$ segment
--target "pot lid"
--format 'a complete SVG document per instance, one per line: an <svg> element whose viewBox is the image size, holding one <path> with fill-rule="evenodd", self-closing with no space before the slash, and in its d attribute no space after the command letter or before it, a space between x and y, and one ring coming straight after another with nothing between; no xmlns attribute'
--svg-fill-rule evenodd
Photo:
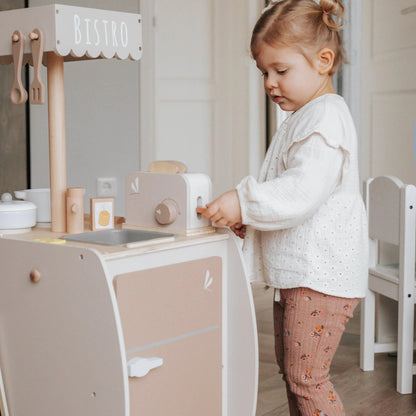
<svg viewBox="0 0 416 416"><path fill-rule="evenodd" d="M31 202L27 201L17 201L12 199L12 195L9 193L5 193L1 195L0 208L0 212L7 212L26 211L36 209L36 205Z"/></svg>

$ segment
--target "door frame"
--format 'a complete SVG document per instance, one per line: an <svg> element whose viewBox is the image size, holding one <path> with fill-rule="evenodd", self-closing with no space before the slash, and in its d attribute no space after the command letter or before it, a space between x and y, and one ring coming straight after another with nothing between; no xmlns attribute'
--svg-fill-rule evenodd
<svg viewBox="0 0 416 416"><path fill-rule="evenodd" d="M346 52L348 63L342 67L343 96L349 107L355 124L359 140L360 140L361 122L361 24L362 18L361 3L354 0L344 0L345 5L347 10L346 25L343 31L344 45Z"/></svg>

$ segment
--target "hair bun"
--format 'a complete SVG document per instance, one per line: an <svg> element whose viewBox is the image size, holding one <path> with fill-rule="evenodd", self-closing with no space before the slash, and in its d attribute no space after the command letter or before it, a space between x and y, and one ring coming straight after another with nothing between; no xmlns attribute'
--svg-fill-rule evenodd
<svg viewBox="0 0 416 416"><path fill-rule="evenodd" d="M329 29L337 31L343 28L342 17L345 11L344 6L340 1L336 0L320 0L320 5L323 14L322 18L324 22L328 27ZM333 15L336 19L334 21Z"/></svg>

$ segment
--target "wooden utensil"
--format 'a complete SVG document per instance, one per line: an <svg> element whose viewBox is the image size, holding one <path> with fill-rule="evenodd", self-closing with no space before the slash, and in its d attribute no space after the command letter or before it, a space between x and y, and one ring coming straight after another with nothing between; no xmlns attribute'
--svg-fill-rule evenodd
<svg viewBox="0 0 416 416"><path fill-rule="evenodd" d="M15 78L12 87L10 95L11 101L15 104L22 104L26 102L28 95L22 83L22 70L23 56L25 37L20 30L15 30L12 36L12 49L14 69Z"/></svg>
<svg viewBox="0 0 416 416"><path fill-rule="evenodd" d="M30 87L30 102L33 104L44 104L45 100L45 87L41 79L41 68L43 56L44 44L44 37L42 31L39 29L35 29L30 33L29 37L31 40L31 45L33 60L34 74L34 78Z"/></svg>

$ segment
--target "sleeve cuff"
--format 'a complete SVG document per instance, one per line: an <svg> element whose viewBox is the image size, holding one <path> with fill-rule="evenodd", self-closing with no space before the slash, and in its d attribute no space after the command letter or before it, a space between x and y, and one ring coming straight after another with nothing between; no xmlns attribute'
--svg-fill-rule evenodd
<svg viewBox="0 0 416 416"><path fill-rule="evenodd" d="M247 213L247 182L250 178L249 176L244 178L243 178L236 188L240 204L242 223L247 225L249 221L249 219ZM251 179L255 179L253 178L251 177Z"/></svg>

